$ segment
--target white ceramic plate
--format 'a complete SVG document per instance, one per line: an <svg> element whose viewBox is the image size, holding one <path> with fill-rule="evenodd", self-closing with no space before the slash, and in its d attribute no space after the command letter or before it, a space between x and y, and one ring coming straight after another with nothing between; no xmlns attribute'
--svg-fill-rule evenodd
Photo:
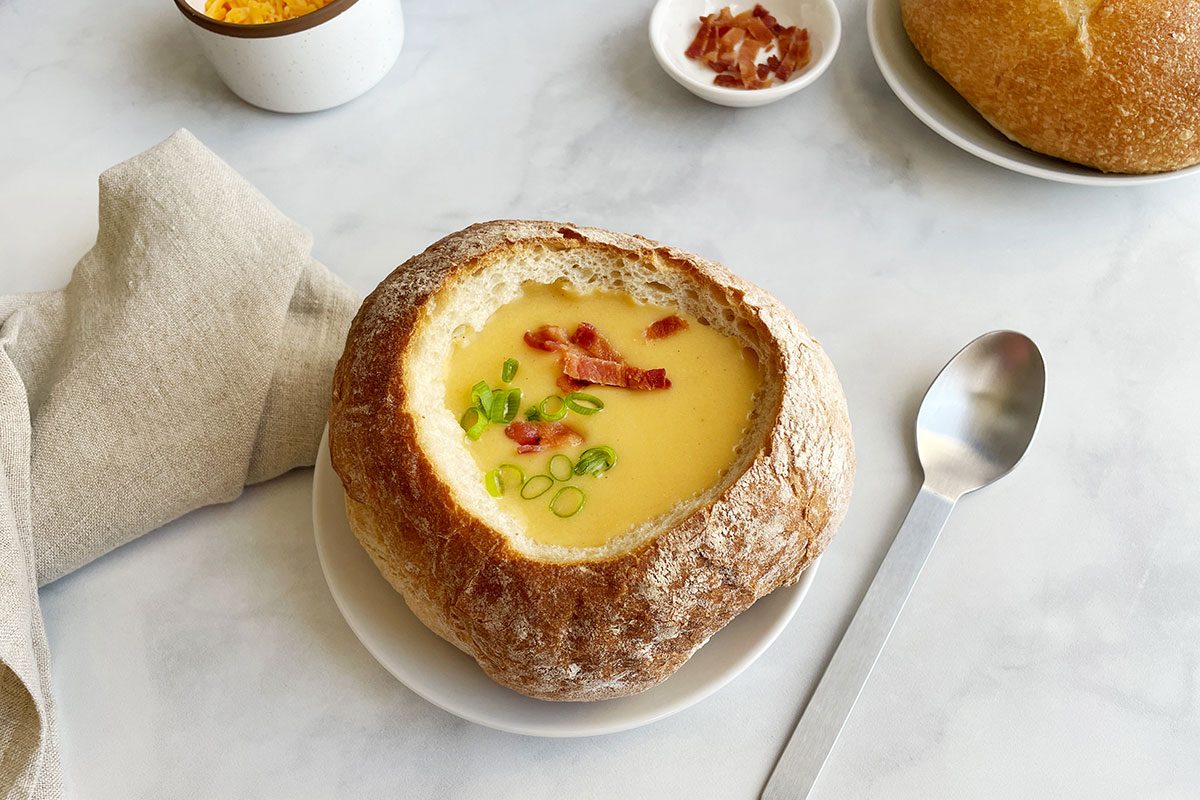
<svg viewBox="0 0 1200 800"><path fill-rule="evenodd" d="M868 0L868 31L873 54L885 79L900 100L926 125L949 141L970 153L1007 169L1044 179L1075 184L1121 186L1160 182L1200 172L1200 164L1172 172L1148 175L1126 175L1108 174L1037 153L1013 142L993 127L924 61L910 41L903 25L898 0Z"/></svg>
<svg viewBox="0 0 1200 800"><path fill-rule="evenodd" d="M794 586L781 589L759 601L718 633L666 682L636 696L589 703L554 703L527 698L495 683L480 670L475 661L431 632L413 615L399 594L385 581L355 539L345 517L343 489L329 462L327 432L317 455L313 492L313 517L317 551L332 595L348 624L369 652L392 674L422 698L457 716L495 729L533 736L572 737L612 733L651 723L674 714L711 695L749 666L776 638L791 619L813 581L820 560L815 561Z"/></svg>

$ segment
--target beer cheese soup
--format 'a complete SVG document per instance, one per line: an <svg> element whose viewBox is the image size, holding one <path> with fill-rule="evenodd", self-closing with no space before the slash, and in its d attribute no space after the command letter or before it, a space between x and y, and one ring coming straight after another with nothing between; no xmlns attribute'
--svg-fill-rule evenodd
<svg viewBox="0 0 1200 800"><path fill-rule="evenodd" d="M454 341L445 374L446 406L457 416L480 474L476 475L504 510L523 522L529 537L542 543L582 547L598 546L712 487L729 468L747 430L761 378L755 354L737 341L677 310L638 302L624 294L604 292L579 294L563 285L529 284L518 298L497 310L478 331L463 331Z"/></svg>

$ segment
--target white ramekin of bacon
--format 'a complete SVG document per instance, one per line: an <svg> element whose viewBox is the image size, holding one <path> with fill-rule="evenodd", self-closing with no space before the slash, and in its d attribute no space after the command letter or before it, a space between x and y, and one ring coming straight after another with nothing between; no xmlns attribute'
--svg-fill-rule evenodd
<svg viewBox="0 0 1200 800"><path fill-rule="evenodd" d="M771 0L769 9L762 4L732 4L724 6L712 0L659 0L651 15L649 32L652 48L658 62L671 77L694 94L713 103L734 107L750 107L768 104L792 94L815 81L830 64L836 52L841 36L840 16L833 0Z"/></svg>

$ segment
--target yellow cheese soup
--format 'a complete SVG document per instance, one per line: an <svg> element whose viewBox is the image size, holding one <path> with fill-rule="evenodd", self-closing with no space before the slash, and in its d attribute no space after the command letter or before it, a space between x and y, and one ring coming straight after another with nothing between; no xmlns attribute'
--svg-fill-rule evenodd
<svg viewBox="0 0 1200 800"><path fill-rule="evenodd" d="M520 297L497 310L479 331L467 331L456 338L445 370L446 406L462 423L467 445L480 472L469 479L483 481L502 508L524 523L528 536L542 543L581 547L598 546L708 490L726 473L747 430L761 379L754 353L745 353L741 343L676 310L638 302L624 294L604 292L580 294L563 285L526 284ZM551 325L571 335L587 322L615 349L624 363L641 370L664 369L670 388L638 389L599 385L562 386L564 363L572 354L586 361L595 356L574 344L552 344L553 350L538 349L525 342L525 334ZM687 326L664 338L648 338L648 326L672 314L686 322ZM527 422L548 435L540 439L541 451L518 453L519 441L532 442Z"/></svg>

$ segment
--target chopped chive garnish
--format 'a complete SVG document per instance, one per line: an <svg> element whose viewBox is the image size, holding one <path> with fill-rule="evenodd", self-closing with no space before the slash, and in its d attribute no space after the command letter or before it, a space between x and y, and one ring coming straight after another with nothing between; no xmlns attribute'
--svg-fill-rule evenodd
<svg viewBox="0 0 1200 800"><path fill-rule="evenodd" d="M513 358L508 358L503 362L501 376L502 382L507 383L511 383L518 371L519 363L517 359Z"/></svg>
<svg viewBox="0 0 1200 800"><path fill-rule="evenodd" d="M537 407L538 419L543 419L553 421L561 420L566 416L568 409L567 405L563 398L557 395L550 395L542 400ZM548 406L555 404L557 405L552 409Z"/></svg>
<svg viewBox="0 0 1200 800"><path fill-rule="evenodd" d="M537 407L531 406L525 410L524 414L527 420L531 422L542 420L542 417Z"/></svg>
<svg viewBox="0 0 1200 800"><path fill-rule="evenodd" d="M471 392L471 401L475 405L487 416L493 400L493 393L485 381L480 381L473 386Z"/></svg>
<svg viewBox="0 0 1200 800"><path fill-rule="evenodd" d="M589 475L598 476L612 468L616 460L615 451L609 446L597 446L584 451L576 463L573 470L576 475Z"/></svg>
<svg viewBox="0 0 1200 800"><path fill-rule="evenodd" d="M561 453L553 455L549 462L548 471L551 476L559 481L567 481L571 479L574 465L569 457Z"/></svg>
<svg viewBox="0 0 1200 800"><path fill-rule="evenodd" d="M580 392L570 392L564 399L564 403L565 407L576 413L584 415L591 415L596 413L604 408L604 404L601 399L593 395Z"/></svg>
<svg viewBox="0 0 1200 800"><path fill-rule="evenodd" d="M584 507L586 500L586 494L578 487L568 486L560 489L552 498L549 505L550 511L560 518L567 518L576 514Z"/></svg>
<svg viewBox="0 0 1200 800"><path fill-rule="evenodd" d="M499 497L504 495L509 485L520 487L525 483L525 475L522 469L515 465L505 463L488 472L484 478L485 487L492 496ZM515 473L506 476L506 473Z"/></svg>
<svg viewBox="0 0 1200 800"><path fill-rule="evenodd" d="M482 414L478 408L473 406L465 411L459 421L460 425L466 433L467 437L472 440L478 440L490 422L488 418Z"/></svg>
<svg viewBox="0 0 1200 800"><path fill-rule="evenodd" d="M525 499L534 499L546 493L553 485L555 481L550 475L540 474L531 477L526 480L523 485L520 492L521 497Z"/></svg>

